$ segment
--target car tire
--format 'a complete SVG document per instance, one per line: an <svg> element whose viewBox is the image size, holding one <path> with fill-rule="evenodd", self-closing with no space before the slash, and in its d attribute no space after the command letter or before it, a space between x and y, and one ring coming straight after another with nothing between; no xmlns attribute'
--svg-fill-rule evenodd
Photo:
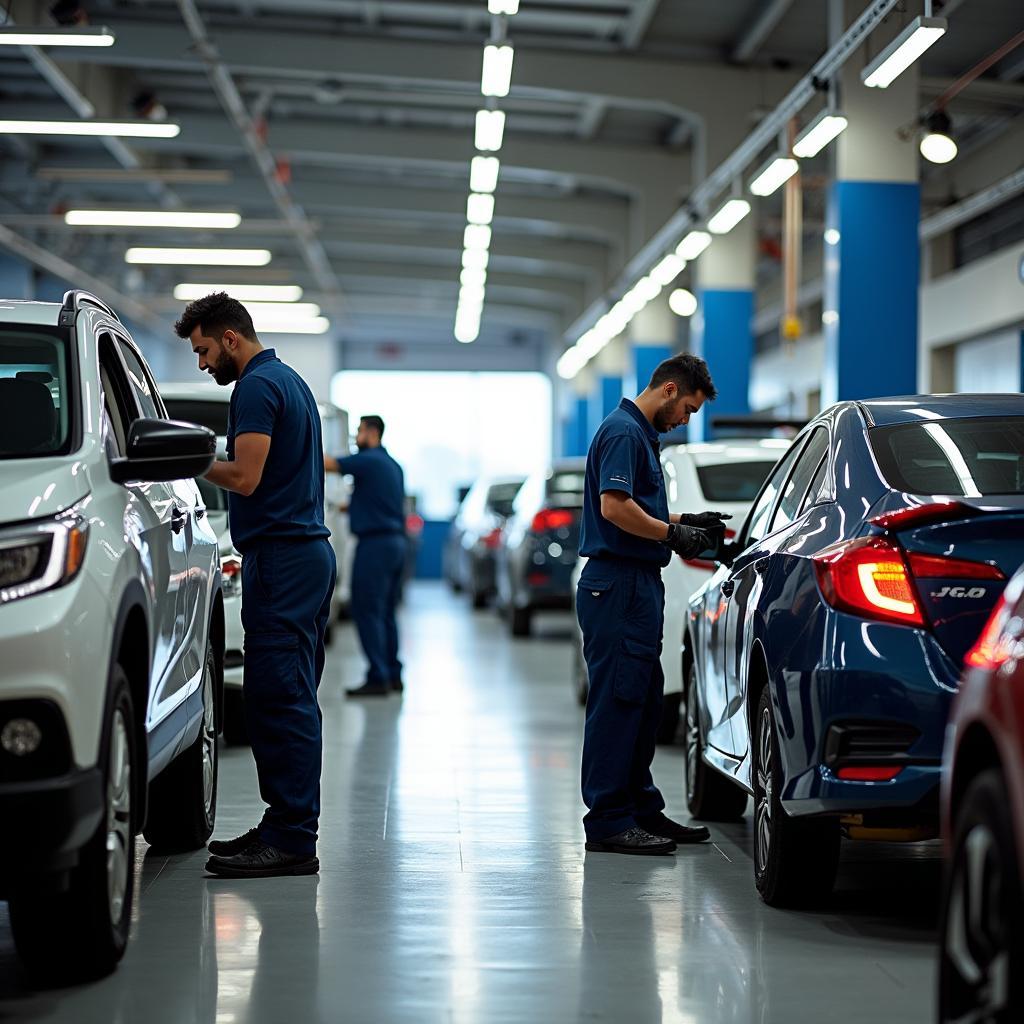
<svg viewBox="0 0 1024 1024"><path fill-rule="evenodd" d="M110 973L123 956L128 941L135 884L136 795L140 771L133 707L127 675L119 664L113 667L111 682L111 698L103 743L105 812L95 834L81 850L78 865L71 870L67 886L62 891L25 889L11 896L9 904L10 923L17 950L31 977L44 983L92 980Z"/></svg>
<svg viewBox="0 0 1024 1024"><path fill-rule="evenodd" d="M684 790L690 815L696 819L712 821L737 821L743 818L747 804L747 793L706 763L703 756L703 744L699 724L699 712L695 687L695 671L692 662L685 671L684 682L680 713L686 723L683 732L684 773Z"/></svg>
<svg viewBox="0 0 1024 1024"><path fill-rule="evenodd" d="M675 744L681 719L682 694L678 693L664 694L661 715L656 738L656 742L660 745L671 745Z"/></svg>
<svg viewBox="0 0 1024 1024"><path fill-rule="evenodd" d="M529 637L532 629L532 614L531 609L525 608L513 607L511 610L510 623L511 621L511 632L514 637Z"/></svg>
<svg viewBox="0 0 1024 1024"><path fill-rule="evenodd" d="M198 849L205 845L215 826L218 773L218 757L216 703L217 664L212 649L208 645L202 683L203 713L199 733L195 741L151 783L147 821L144 831L145 838L156 850L183 851Z"/></svg>
<svg viewBox="0 0 1024 1024"><path fill-rule="evenodd" d="M760 695L755 718L752 768L754 796L754 870L756 887L765 903L772 906L808 906L818 904L832 892L838 867L841 839L838 820L815 818L793 818L786 813L781 803L780 756L769 687L765 686Z"/></svg>
<svg viewBox="0 0 1024 1024"><path fill-rule="evenodd" d="M982 773L971 783L960 802L961 809L957 817L943 903L939 989L939 1020L946 1023L958 1020L992 1021L996 1024L1019 1020L1024 1000L1024 900L1021 890L1018 853L1008 808L1012 803L1001 773L994 769Z"/></svg>
<svg viewBox="0 0 1024 1024"><path fill-rule="evenodd" d="M225 690L224 699L224 711L223 734L226 743L230 745L246 746L250 743L245 717L244 695L242 688L231 687Z"/></svg>

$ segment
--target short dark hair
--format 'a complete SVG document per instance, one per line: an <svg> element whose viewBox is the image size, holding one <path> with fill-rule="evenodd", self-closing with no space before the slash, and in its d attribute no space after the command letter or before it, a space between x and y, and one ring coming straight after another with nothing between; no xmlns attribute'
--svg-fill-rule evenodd
<svg viewBox="0 0 1024 1024"><path fill-rule="evenodd" d="M385 428L384 420L378 415L367 415L360 418L360 423L365 425L371 429L375 430L382 439Z"/></svg>
<svg viewBox="0 0 1024 1024"><path fill-rule="evenodd" d="M175 325L175 331L180 338L188 339L198 325L202 333L209 336L218 337L226 330L230 329L251 340L258 340L251 316L242 303L231 297L225 292L215 292L189 303Z"/></svg>
<svg viewBox="0 0 1024 1024"><path fill-rule="evenodd" d="M702 391L708 400L714 400L717 396L717 390L712 380L705 360L691 353L684 353L669 358L660 363L653 373L648 388L652 390L659 388L670 381L675 383L681 394L691 394Z"/></svg>

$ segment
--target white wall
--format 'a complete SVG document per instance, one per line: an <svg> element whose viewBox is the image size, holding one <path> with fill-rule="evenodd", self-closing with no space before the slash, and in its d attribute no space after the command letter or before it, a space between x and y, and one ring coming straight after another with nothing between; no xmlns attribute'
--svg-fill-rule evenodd
<svg viewBox="0 0 1024 1024"><path fill-rule="evenodd" d="M954 357L954 379L956 391L968 393L1017 391L1021 378L1021 338L1019 330L1009 330L986 338L964 342L956 346Z"/></svg>

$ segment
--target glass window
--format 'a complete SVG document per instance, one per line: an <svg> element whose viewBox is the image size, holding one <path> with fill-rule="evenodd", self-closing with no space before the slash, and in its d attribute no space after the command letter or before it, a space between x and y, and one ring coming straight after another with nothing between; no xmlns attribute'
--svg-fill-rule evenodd
<svg viewBox="0 0 1024 1024"><path fill-rule="evenodd" d="M132 348L123 342L119 342L119 348L124 359L131 388L134 394L143 418L163 419L158 403L158 399L155 386L152 382L150 375L138 356Z"/></svg>
<svg viewBox="0 0 1024 1024"><path fill-rule="evenodd" d="M106 432L106 443L108 457L124 456L127 451L127 437L130 424L137 416L136 410L129 397L128 385L124 378L124 373L116 358L111 339L107 336L102 336L100 347L100 367L104 406L104 425Z"/></svg>
<svg viewBox="0 0 1024 1024"><path fill-rule="evenodd" d="M199 399L165 398L164 403L170 418L207 427L220 437L226 436L228 419L229 403L225 402ZM339 450L338 454L346 454Z"/></svg>
<svg viewBox="0 0 1024 1024"><path fill-rule="evenodd" d="M823 456L828 451L828 432L824 429L816 429L804 446L796 466L786 483L769 531L774 532L783 528L795 519L805 494Z"/></svg>
<svg viewBox="0 0 1024 1024"><path fill-rule="evenodd" d="M828 463L827 453L821 459L817 470L808 488L800 509L801 514L821 497L826 480L826 476Z"/></svg>
<svg viewBox="0 0 1024 1024"><path fill-rule="evenodd" d="M697 466L697 472L701 489L706 501L747 502L753 501L764 481L776 463L772 461L752 461L750 462L734 462Z"/></svg>
<svg viewBox="0 0 1024 1024"><path fill-rule="evenodd" d="M512 513L513 503L522 485L522 481L506 482L492 485L487 495L487 505L492 512L504 518L508 518Z"/></svg>
<svg viewBox="0 0 1024 1024"><path fill-rule="evenodd" d="M780 488L788 475L803 445L795 444L779 462L770 476L750 513L744 535L745 546L761 539L767 534L768 517Z"/></svg>
<svg viewBox="0 0 1024 1024"><path fill-rule="evenodd" d="M0 330L0 459L27 458L66 453L70 450L70 406L71 387L68 378L68 348L64 332L38 327L20 328Z"/></svg>
<svg viewBox="0 0 1024 1024"><path fill-rule="evenodd" d="M585 483L585 472L581 470L562 471L555 471L547 482L547 501L559 505L578 505L582 507Z"/></svg>
<svg viewBox="0 0 1024 1024"><path fill-rule="evenodd" d="M990 418L973 418L937 420L871 429L869 438L885 479L894 489L917 495L944 495L973 497L1007 494L1024 494L1024 417Z"/></svg>

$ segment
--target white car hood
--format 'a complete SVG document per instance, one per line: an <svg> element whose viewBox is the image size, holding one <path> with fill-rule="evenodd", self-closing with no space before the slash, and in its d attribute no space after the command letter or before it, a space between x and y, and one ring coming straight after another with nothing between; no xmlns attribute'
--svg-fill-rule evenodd
<svg viewBox="0 0 1024 1024"><path fill-rule="evenodd" d="M51 517L75 505L91 491L91 483L86 465L83 461L65 456L41 459L0 459L0 523L11 523Z"/></svg>

